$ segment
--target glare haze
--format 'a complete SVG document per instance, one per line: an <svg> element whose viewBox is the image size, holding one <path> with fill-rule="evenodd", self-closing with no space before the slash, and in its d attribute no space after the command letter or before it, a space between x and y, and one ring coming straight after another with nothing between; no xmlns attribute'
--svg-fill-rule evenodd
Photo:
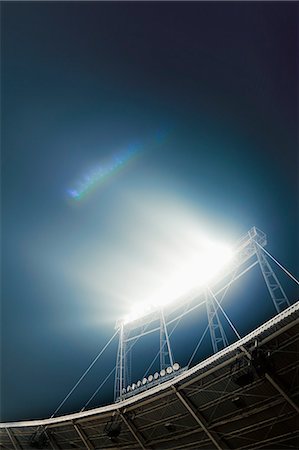
<svg viewBox="0 0 299 450"><path fill-rule="evenodd" d="M192 285L196 273L189 271L190 260L196 263L202 236L229 248L254 225L267 234L269 250L295 274L298 268L297 157L298 144L297 3L289 2L1 2L2 62L1 66L2 230L2 356L1 405L3 421L49 417L114 331L116 321L130 312L136 304L169 295L168 286L180 293L180 275L184 272ZM274 314L266 290L260 290L261 273L237 285L225 306L243 335ZM116 342L60 412L78 411L115 364ZM193 352L186 343L195 327L194 341L198 338L200 318L193 316L187 324L173 353L181 366ZM90 405L95 406L112 401L113 379ZM137 144L139 150L133 155L127 152Z"/></svg>

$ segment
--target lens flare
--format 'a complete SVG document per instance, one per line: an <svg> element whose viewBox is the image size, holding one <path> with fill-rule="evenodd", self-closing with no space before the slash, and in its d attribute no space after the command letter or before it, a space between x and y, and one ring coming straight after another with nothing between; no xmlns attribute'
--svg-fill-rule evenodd
<svg viewBox="0 0 299 450"><path fill-rule="evenodd" d="M91 169L76 183L74 187L67 189L67 195L74 200L80 200L113 175L114 175L127 166L129 162L133 161L136 157L147 149L160 144L168 137L169 133L165 131L159 131L154 134L154 137L142 143L138 142L132 143L120 151L115 154L106 161Z"/></svg>
<svg viewBox="0 0 299 450"><path fill-rule="evenodd" d="M76 200L79 200L113 174L117 173L120 170L126 166L128 162L138 155L143 148L141 144L133 144L128 147L123 151L115 155L106 163L98 166L94 168L88 173L77 183L76 188L68 189L67 192L70 197Z"/></svg>

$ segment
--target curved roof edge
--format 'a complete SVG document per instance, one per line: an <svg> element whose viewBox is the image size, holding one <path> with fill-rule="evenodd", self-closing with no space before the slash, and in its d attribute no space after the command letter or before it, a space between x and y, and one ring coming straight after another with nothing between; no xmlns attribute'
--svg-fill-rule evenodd
<svg viewBox="0 0 299 450"><path fill-rule="evenodd" d="M22 427L43 426L58 423L67 422L100 414L110 414L135 403L141 400L161 392L177 384L216 363L247 343L249 343L263 333L272 330L277 325L281 325L281 322L288 318L290 319L286 326L287 327L295 322L299 322L299 301L298 301L282 312L278 314L239 340L201 362L195 366L185 371L176 377L162 383L125 400L85 411L65 415L52 418L33 420L20 421L14 422L0 423L0 428ZM285 327L280 327L276 333L282 332ZM296 312L297 317L291 318Z"/></svg>

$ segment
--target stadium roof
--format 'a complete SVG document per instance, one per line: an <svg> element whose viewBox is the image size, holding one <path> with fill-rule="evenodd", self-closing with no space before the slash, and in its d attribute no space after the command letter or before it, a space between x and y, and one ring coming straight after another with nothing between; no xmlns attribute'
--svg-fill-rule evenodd
<svg viewBox="0 0 299 450"><path fill-rule="evenodd" d="M0 424L1 448L13 449L47 448L52 449L141 449L247 449L290 449L299 448L298 366L299 312L299 301L237 342L170 380L118 403L82 412L49 419Z"/></svg>

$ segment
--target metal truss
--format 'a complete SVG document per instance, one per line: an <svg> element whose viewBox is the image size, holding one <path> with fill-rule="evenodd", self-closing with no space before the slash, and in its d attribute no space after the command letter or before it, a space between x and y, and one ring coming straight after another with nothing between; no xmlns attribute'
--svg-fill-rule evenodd
<svg viewBox="0 0 299 450"><path fill-rule="evenodd" d="M176 396L181 403L188 411L208 437L210 440L218 450L222 450L225 448L227 449L228 447L220 438L215 431L211 431L205 419L199 411L183 393L183 392L177 390L176 386L171 386Z"/></svg>
<svg viewBox="0 0 299 450"><path fill-rule="evenodd" d="M228 345L228 340L225 333L223 328L217 311L218 307L215 303L213 297L206 291L205 295L206 299L206 305L208 321L208 325L209 327L212 345L214 353L216 353L224 348Z"/></svg>
<svg viewBox="0 0 299 450"><path fill-rule="evenodd" d="M160 370L166 369L169 366L173 366L173 360L172 351L170 345L169 337L166 324L165 321L163 310L161 310L160 327Z"/></svg>
<svg viewBox="0 0 299 450"><path fill-rule="evenodd" d="M134 449L169 448L176 450L201 448L218 449L236 448L245 450L258 449L284 442L288 439L289 444L280 447L296 448L298 408L297 400L298 394L298 359L296 349L298 340L299 302L242 338L220 354L213 355L183 376L164 386L160 386L153 395L141 394L124 402L110 405L83 413L76 413L56 418L26 422L0 424L0 436L3 448L26 449L31 445L28 437L39 432L54 437L44 448L61 449L77 448L82 450L122 448L128 450ZM273 357L273 364L266 373L257 372L252 383L242 386L235 383L234 362L247 359L244 347L254 356L257 348L266 356L270 352ZM120 424L119 433L113 441L106 431L107 422ZM233 400L240 397L246 403L238 407ZM285 351L285 358L280 356L278 351ZM244 365L240 365L241 374Z"/></svg>
<svg viewBox="0 0 299 450"><path fill-rule="evenodd" d="M88 450L94 450L94 446L91 443L87 437L85 433L82 429L80 425L73 422L73 427L74 425L75 430L83 443L85 448Z"/></svg>
<svg viewBox="0 0 299 450"><path fill-rule="evenodd" d="M132 420L128 417L122 412L120 410L119 414L121 418L124 422L132 435L137 442L140 446L142 450L149 450L149 448L148 446L146 447L145 441L142 435L137 429Z"/></svg>
<svg viewBox="0 0 299 450"><path fill-rule="evenodd" d="M119 342L117 354L116 369L115 377L114 398L115 401L120 400L123 396L123 392L127 385L129 385L131 381L132 354L132 348L138 339L138 337L133 340L128 340L129 330L122 325L121 324L119 331Z"/></svg>
<svg viewBox="0 0 299 450"><path fill-rule="evenodd" d="M59 448L56 442L52 432L50 431L45 429L45 431L44 431L49 441L50 445L52 449L53 450L59 450Z"/></svg>
<svg viewBox="0 0 299 450"><path fill-rule="evenodd" d="M131 329L128 325L127 328L124 324L120 324L119 331L119 341L117 355L114 394L114 400L117 401L121 400L124 396L126 387L131 383L132 348L140 337L152 332L156 330L157 328L153 330L147 330L147 324L144 324L139 331L139 334L131 336ZM166 369L169 366L173 366L174 362L168 332L163 311L161 308L160 313L159 325L160 337L160 347L159 351L160 355L160 370Z"/></svg>
<svg viewBox="0 0 299 450"><path fill-rule="evenodd" d="M264 249L267 243L267 238L265 234L254 226L237 242L234 248L234 259L227 269L219 275L218 279L214 281L212 285L205 289L201 288L192 292L174 305L162 310L155 310L130 323L118 322L117 327L119 331L119 342L116 365L115 388L115 400L121 400L125 394L125 388L130 384L130 368L131 350L136 340L149 333L159 331L160 337L160 371L174 364L167 330L167 326L199 307L205 304L213 352L216 353L228 346L228 341L220 319L219 308L224 313L220 304L217 300L216 296L227 289L237 279L258 264L260 267L275 308L278 313L288 306L289 302L283 289L270 265ZM227 281L233 272L233 280Z"/></svg>
<svg viewBox="0 0 299 450"><path fill-rule="evenodd" d="M12 431L8 428L6 428L7 433L11 443L14 450L21 450L21 448L17 440Z"/></svg>
<svg viewBox="0 0 299 450"><path fill-rule="evenodd" d="M125 388L126 378L126 362L125 343L124 334L125 336L124 326L122 323L119 329L119 341L117 354L116 367L115 379L114 394L114 400L116 401L119 399L121 399L123 390Z"/></svg>
<svg viewBox="0 0 299 450"><path fill-rule="evenodd" d="M284 291L267 258L264 252L259 246L255 244L255 248L258 261L266 284L270 295L277 313L281 312L284 309L290 305L289 301Z"/></svg>

